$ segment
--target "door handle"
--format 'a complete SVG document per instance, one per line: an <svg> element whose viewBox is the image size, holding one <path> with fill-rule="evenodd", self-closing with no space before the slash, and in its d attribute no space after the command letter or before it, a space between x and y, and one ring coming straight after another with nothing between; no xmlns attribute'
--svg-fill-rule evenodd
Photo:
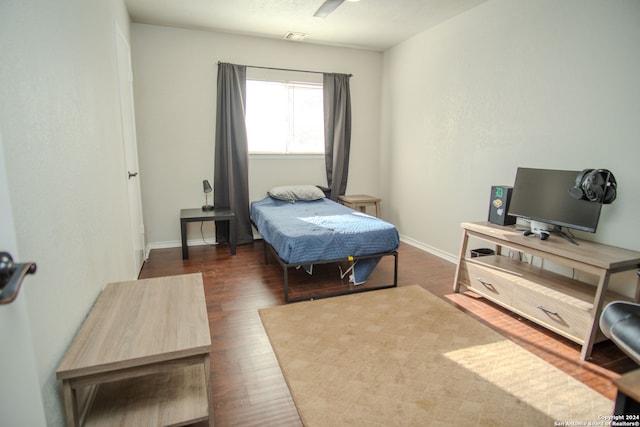
<svg viewBox="0 0 640 427"><path fill-rule="evenodd" d="M138 172L133 172L133 173L129 171L128 172L128 179L132 179L130 178L135 177L138 175Z"/></svg>
<svg viewBox="0 0 640 427"><path fill-rule="evenodd" d="M10 254L6 252L0 252L0 304L8 304L15 300L17 296L24 278L28 274L35 274L37 268L35 263L14 263Z"/></svg>

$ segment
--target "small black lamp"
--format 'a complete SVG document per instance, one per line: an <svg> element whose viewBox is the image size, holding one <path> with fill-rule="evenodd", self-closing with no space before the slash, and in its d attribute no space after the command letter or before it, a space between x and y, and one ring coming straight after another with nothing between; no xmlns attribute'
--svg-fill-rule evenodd
<svg viewBox="0 0 640 427"><path fill-rule="evenodd" d="M203 189L205 196L205 205L201 207L203 211L212 211L214 208L214 206L208 204L208 194L212 192L212 188L208 180L203 180Z"/></svg>

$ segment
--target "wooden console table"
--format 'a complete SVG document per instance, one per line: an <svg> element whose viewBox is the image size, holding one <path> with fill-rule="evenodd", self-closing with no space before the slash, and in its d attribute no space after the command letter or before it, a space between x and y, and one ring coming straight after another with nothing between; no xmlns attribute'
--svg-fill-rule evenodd
<svg viewBox="0 0 640 427"><path fill-rule="evenodd" d="M640 252L577 239L579 245L575 245L554 234L546 241L534 236L525 236L512 226L502 226L484 222L479 223L462 223L463 235L454 283L454 292L459 292L461 285L502 306L582 345L581 358L585 360L590 357L594 343L606 339L600 330L598 324L602 308L606 302L614 300L638 300L640 296L640 282L635 284L634 298L630 298L608 291L609 280L612 274L640 268ZM578 271L589 273L595 276L598 282L595 286L506 256L495 255L471 258L467 254L469 237L474 237L496 245L496 254L500 254L502 247L507 247L520 254L529 254Z"/></svg>
<svg viewBox="0 0 640 427"><path fill-rule="evenodd" d="M213 426L213 417L209 408L210 398L210 355L211 340L201 273L192 274L109 284L105 287L61 362L57 371L57 378L62 380L65 413L68 426L90 425L95 426L184 425L207 420Z"/></svg>

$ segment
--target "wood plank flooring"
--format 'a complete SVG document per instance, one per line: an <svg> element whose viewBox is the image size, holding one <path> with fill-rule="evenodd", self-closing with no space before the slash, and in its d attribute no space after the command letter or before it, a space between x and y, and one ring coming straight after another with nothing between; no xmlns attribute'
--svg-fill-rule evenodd
<svg viewBox="0 0 640 427"><path fill-rule="evenodd" d="M146 278L200 272L203 276L212 337L211 364L211 385L215 427L238 426L298 426L302 425L259 317L257 309L284 304L282 268L270 257L270 262L265 264L262 240L253 243L238 246L236 256L231 256L227 245L189 247L189 260L181 260L181 248L152 250L141 271L140 278ZM399 250L398 286L417 284L445 300L609 398L613 399L616 391L610 380L638 367L610 342L596 344L590 361L580 361L580 346L470 293L452 294L452 288L455 269L454 264L409 245L402 243ZM328 289L342 289L349 286L346 279L340 280L337 265L321 265L314 268L313 277L299 269L290 274L292 293L296 296ZM393 257L385 257L365 285L392 283Z"/></svg>

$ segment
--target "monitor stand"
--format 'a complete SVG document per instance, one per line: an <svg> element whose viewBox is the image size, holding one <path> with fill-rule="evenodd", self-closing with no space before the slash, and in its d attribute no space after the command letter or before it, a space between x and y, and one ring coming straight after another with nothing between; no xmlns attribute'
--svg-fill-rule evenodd
<svg viewBox="0 0 640 427"><path fill-rule="evenodd" d="M569 232L564 232L560 226L554 226L553 232L557 233L563 238L575 245L579 245L577 241L574 240L574 239Z"/></svg>

